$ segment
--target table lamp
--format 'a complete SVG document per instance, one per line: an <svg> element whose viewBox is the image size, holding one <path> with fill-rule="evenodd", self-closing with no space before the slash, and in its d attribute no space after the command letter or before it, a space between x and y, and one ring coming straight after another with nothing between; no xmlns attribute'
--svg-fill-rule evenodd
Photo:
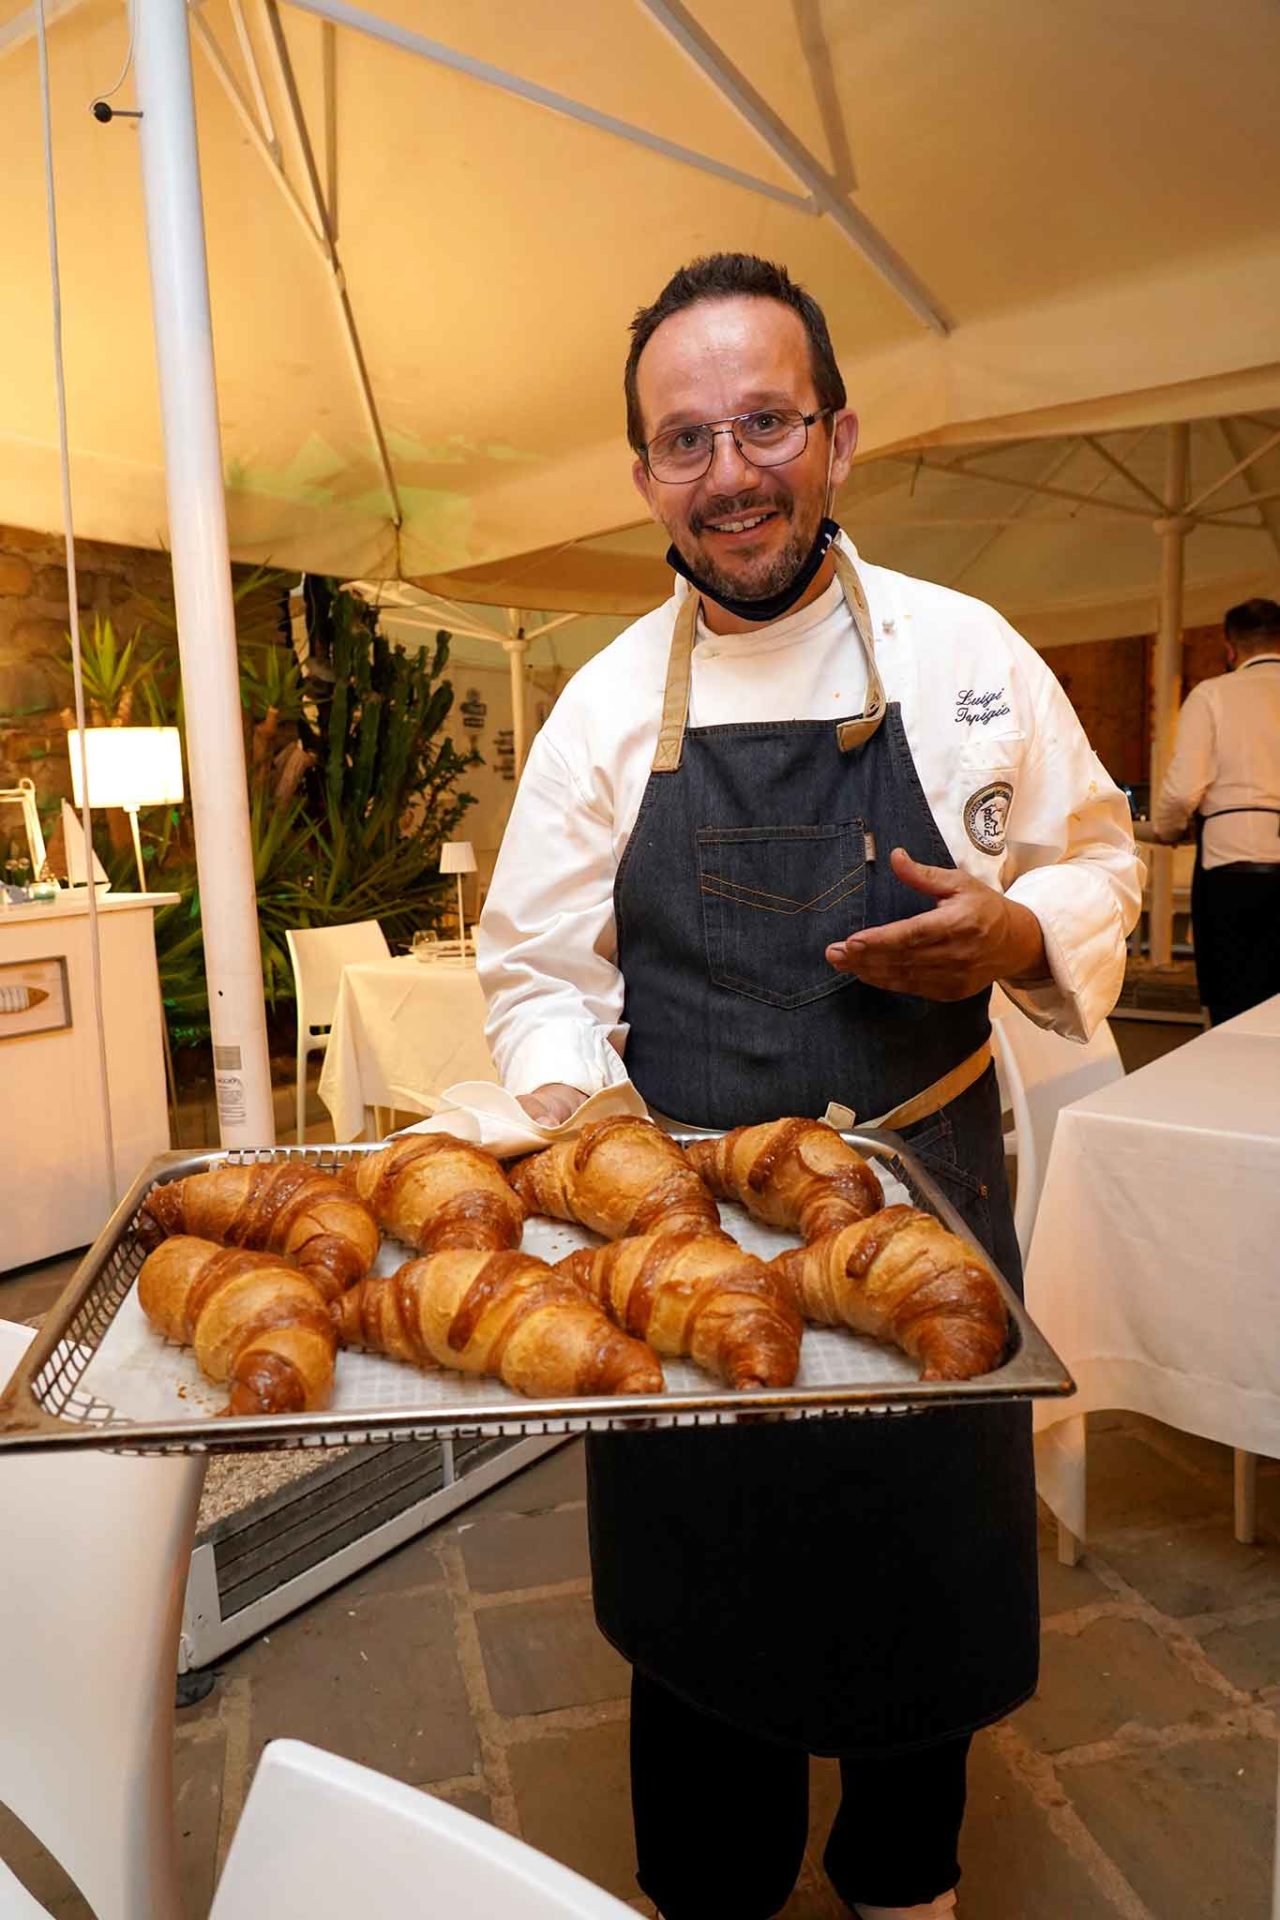
<svg viewBox="0 0 1280 1920"><path fill-rule="evenodd" d="M460 952L465 955L466 945L466 933L463 904L462 874L477 871L477 863L472 842L444 842L441 847L440 866L441 875L454 874L457 879L457 894Z"/></svg>
<svg viewBox="0 0 1280 1920"><path fill-rule="evenodd" d="M69 729L68 738L75 807L83 806L86 762L90 807L120 807L129 814L141 892L147 892L137 816L141 806L169 804L183 800L184 792L180 736L177 727L104 727L84 729L83 740L79 729Z"/></svg>

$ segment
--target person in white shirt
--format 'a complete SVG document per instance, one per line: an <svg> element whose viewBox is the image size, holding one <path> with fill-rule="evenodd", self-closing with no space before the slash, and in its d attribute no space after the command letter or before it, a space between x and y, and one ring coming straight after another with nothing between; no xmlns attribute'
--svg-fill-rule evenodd
<svg viewBox="0 0 1280 1920"><path fill-rule="evenodd" d="M820 307L778 267L746 255L716 255L681 270L634 322L624 384L637 488L670 537L676 592L577 673L533 744L480 925L477 960L489 1003L488 1039L504 1082L537 1118L566 1119L584 1096L628 1077L659 1116L708 1129L824 1111L831 1101L900 1131L1016 1286L1019 1279L989 1038L988 993L999 979L1033 1020L1084 1041L1115 1001L1141 888L1127 810L1044 662L988 606L865 563L826 513L852 462L857 432ZM668 1920L762 1920L785 1904L804 1855L809 1752L839 1755L845 1791L824 1859L835 1888L861 1916L952 1914L969 1737L1034 1690L1038 1655L1034 1494L1027 1409L1004 1405L920 1415L592 1436L587 1447L596 1619L633 1666L631 1756L639 1883Z"/></svg>
<svg viewBox="0 0 1280 1920"><path fill-rule="evenodd" d="M1260 597L1231 608L1223 618L1229 673L1197 684L1181 708L1174 752L1152 813L1155 837L1170 844L1180 840L1194 821L1198 855L1192 891L1193 940L1200 999L1215 1026L1280 991L1280 604Z"/></svg>

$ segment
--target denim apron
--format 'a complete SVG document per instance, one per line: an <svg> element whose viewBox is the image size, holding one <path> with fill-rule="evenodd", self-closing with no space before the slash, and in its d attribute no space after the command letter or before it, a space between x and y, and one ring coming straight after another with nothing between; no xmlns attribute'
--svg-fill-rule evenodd
<svg viewBox="0 0 1280 1920"><path fill-rule="evenodd" d="M586 1446L595 1609L600 1628L630 1662L693 1704L757 1734L825 1754L933 1744L1004 1716L1035 1688L1038 1652L1035 1518L1029 1408L986 1408L592 1436ZM871 699L862 719L685 727L696 598L676 624L659 752L615 884L615 909L630 1078L653 1109L691 1125L719 1129L795 1114L821 1115L832 1100L869 1119L945 1075L989 1036L988 992L947 1004L870 988L827 965L824 947L853 931L925 911L930 903L895 879L887 857L896 844L932 865L955 866L922 791L896 704L883 703L862 584L839 548L835 563L867 658ZM948 1107L903 1134L1013 1284L1020 1284L994 1071L990 1068Z"/></svg>

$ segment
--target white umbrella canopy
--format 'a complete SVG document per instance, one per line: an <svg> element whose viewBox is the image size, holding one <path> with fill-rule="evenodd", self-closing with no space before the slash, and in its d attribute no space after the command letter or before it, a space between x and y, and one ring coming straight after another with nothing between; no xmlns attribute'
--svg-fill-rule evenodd
<svg viewBox="0 0 1280 1920"><path fill-rule="evenodd" d="M101 125L86 110L115 81L130 33L120 0L49 0L54 161L59 193L70 460L78 531L104 540L173 547L183 665L204 721L191 775L201 887L220 951L208 954L216 1056L230 1077L223 1142L270 1138L270 1091L254 938L247 823L228 796L243 789L226 554L374 580L410 577L462 594L477 568L521 583L506 605L604 609L609 557L574 545L624 529L618 550L636 569L652 565L652 534L636 528L619 388L628 317L692 254L739 247L783 259L824 304L872 456L1260 413L1280 406L1275 326L1280 192L1280 19L1270 1L1098 0L1070 9L947 0L566 0L379 0L380 18L339 0L212 0L190 8L139 0L139 81L147 99L145 212L134 120ZM5 135L0 322L0 520L44 528L62 520L45 245L40 93L30 11L0 0L0 99ZM221 447L216 439L188 108L186 17L197 53L196 98ZM1168 531L1161 637L1164 733L1175 676L1179 531ZM596 570L591 599L556 577L555 555ZM901 473L856 478L852 492L892 503ZM153 298L164 383L168 483L153 343Z"/></svg>
<svg viewBox="0 0 1280 1920"><path fill-rule="evenodd" d="M947 0L689 0L378 0L378 16L415 37L416 52L291 5L279 17L323 205L316 204L263 0L208 0L191 12L223 450L232 554L365 577L461 578L636 522L619 391L628 319L684 258L736 246L782 258L825 304L869 453L1252 412L1280 405L1275 316L1280 285L1280 17L1269 0L1145 0L1064 8ZM168 533L135 123L97 124L87 104L117 78L129 34L119 0L70 0L49 30L77 527L95 537L154 546ZM0 75L6 150L0 326L0 521L52 526L59 519L35 52L27 13L1 0ZM726 178L421 56L421 37L710 159ZM331 226L372 398L363 398L321 229ZM564 606L566 591L543 560L519 604ZM587 607L604 604L604 563L577 555L573 568L595 572ZM603 550L643 563L653 541L630 537Z"/></svg>
<svg viewBox="0 0 1280 1920"><path fill-rule="evenodd" d="M1033 644L1044 647L1153 631L1159 611L1160 557L1154 530L1165 481L1168 429L1163 424L1092 435L907 450L856 465L837 503L837 513L868 560L975 595L998 607ZM1191 422L1188 499L1196 499L1243 459L1271 447L1206 499L1185 545L1184 619L1188 625L1215 622L1227 606L1256 594L1280 595L1280 411ZM644 522L608 535L472 568L434 585L471 601L561 607L630 616L653 606L671 590L664 533ZM591 624L556 641L560 658L577 661L599 628Z"/></svg>

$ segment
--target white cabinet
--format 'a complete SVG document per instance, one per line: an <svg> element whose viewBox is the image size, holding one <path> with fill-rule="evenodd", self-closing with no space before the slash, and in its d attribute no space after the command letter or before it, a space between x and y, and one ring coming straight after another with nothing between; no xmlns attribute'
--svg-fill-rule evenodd
<svg viewBox="0 0 1280 1920"><path fill-rule="evenodd" d="M153 922L154 909L177 899L176 895L106 895L99 900L102 991L115 1156L113 1176L106 1167L104 1118L92 984L89 911L81 889L47 905L0 909L0 982L5 963L65 958L71 1023L66 1029L0 1039L0 1272L92 1242L141 1166L170 1145Z"/></svg>

